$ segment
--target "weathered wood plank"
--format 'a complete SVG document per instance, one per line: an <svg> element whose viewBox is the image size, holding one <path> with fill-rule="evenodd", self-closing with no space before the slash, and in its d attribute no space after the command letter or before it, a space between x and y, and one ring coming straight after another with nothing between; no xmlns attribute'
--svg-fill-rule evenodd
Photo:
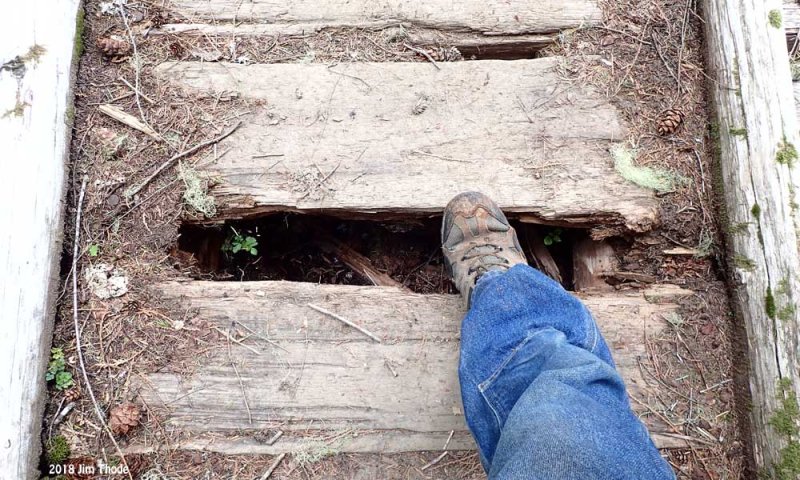
<svg viewBox="0 0 800 480"><path fill-rule="evenodd" d="M626 135L622 119L604 95L559 73L560 58L530 60L441 63L441 71L426 63L350 64L331 68L317 64L242 65L177 62L163 64L156 70L164 78L204 92L236 91L245 97L264 100L268 104L220 146L231 150L208 170L221 180L210 192L218 199L220 219L257 215L275 211L290 211L377 215L426 215L440 213L451 197L465 190L480 190L490 195L508 212L534 217L536 221L585 226L599 225L634 232L649 230L658 220L658 207L653 193L627 182L614 171L608 148Z"/></svg>
<svg viewBox="0 0 800 480"><path fill-rule="evenodd" d="M235 321L244 332L251 331L275 343L249 342L259 353L233 344L233 357L246 392L251 414L247 413L238 379L224 343L188 379L171 373L152 373L135 385L150 408L166 407L168 424L187 434L240 434L274 428L289 432L288 440L309 430L356 433L357 443L346 437L336 449L343 451L391 451L437 449L450 431L458 432L460 440L451 445L455 450L472 446L464 421L456 372L462 304L457 296L412 294L396 288L342 286L284 282L168 282L155 287L161 296L178 301L182 307L197 310L199 317L227 329ZM616 361L632 395L642 398L652 386L645 383L638 361L646 356L645 335L656 335L665 324L660 316L677 308L671 301L690 292L671 286L658 286L644 292L622 292L584 297L614 352ZM184 448L203 448L231 453L276 453L295 449L300 439L265 447L252 440L215 438L212 442L190 437ZM309 302L342 316L382 338L378 344L362 333L308 307ZM667 447L683 444L661 426L648 419L659 445ZM401 436L408 437L402 443L394 443Z"/></svg>
<svg viewBox="0 0 800 480"><path fill-rule="evenodd" d="M787 43L787 47L791 50L796 42L797 36L800 31L800 4L798 4L797 0L784 0L783 7L783 26L785 30Z"/></svg>
<svg viewBox="0 0 800 480"><path fill-rule="evenodd" d="M559 31L598 24L603 18L596 0L573 0L566 2L555 0L526 0L511 3L499 0L459 2L457 6L447 0L435 0L423 2L409 2L401 0L335 0L324 2L306 0L287 2L275 0L259 0L248 2L225 0L198 1L180 0L171 3L170 7L176 16L188 19L192 24L173 24L164 26L164 31L173 32L230 35L262 35L279 36L306 35L324 30L348 28L375 29L403 26L407 41L420 45L438 45L453 46L469 51L503 48L540 48L553 42Z"/></svg>
<svg viewBox="0 0 800 480"><path fill-rule="evenodd" d="M610 290L614 288L604 280L606 275L619 270L619 262L616 257L613 247L606 241L597 241L587 238L576 242L573 248L573 266L574 270L573 279L575 290L580 292L585 291Z"/></svg>
<svg viewBox="0 0 800 480"><path fill-rule="evenodd" d="M782 462L796 460L784 457L788 439L772 425L772 419L788 400L796 401L800 379L798 345L800 311L794 306L800 287L800 257L798 250L800 215L796 193L800 187L800 172L797 168L798 122L793 99L783 29L771 25L770 14L781 9L781 0L708 0L703 2L711 92L720 133L719 144L721 177L717 182L724 190L734 297L737 313L748 334L752 432L756 470L767 476L793 478L795 472L781 471Z"/></svg>
<svg viewBox="0 0 800 480"><path fill-rule="evenodd" d="M0 163L0 306L0 363L3 373L0 383L3 412L0 416L0 477L18 479L37 478L41 448L40 437L45 394L44 371L48 363L54 312L51 288L58 275L58 262L61 251L62 208L65 169L70 133L66 114L71 105L72 63L76 13L80 4L77 0L35 0L4 4L0 30L0 141L3 149L3 159Z"/></svg>

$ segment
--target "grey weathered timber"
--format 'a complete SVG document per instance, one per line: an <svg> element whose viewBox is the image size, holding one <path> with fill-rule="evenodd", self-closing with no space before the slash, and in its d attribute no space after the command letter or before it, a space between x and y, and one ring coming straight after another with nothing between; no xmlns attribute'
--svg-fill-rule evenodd
<svg viewBox="0 0 800 480"><path fill-rule="evenodd" d="M800 27L800 4L798 4L797 0L784 0L782 19L783 28L785 29L787 45L790 50L794 47Z"/></svg>
<svg viewBox="0 0 800 480"><path fill-rule="evenodd" d="M509 213L525 216L526 220L576 226L602 225L605 231L646 231L658 221L658 206L652 192L628 182L615 172L607 149L627 132L617 111L602 93L571 79L560 68L564 60L556 57L533 60L441 63L439 71L429 63L361 63L332 66L313 64L240 65L179 62L164 63L156 69L163 78L210 95L225 91L265 101L236 133L219 146L230 151L208 170L221 181L210 190L220 204L218 220L252 216L275 211L318 212L351 216L427 215L440 213L452 196L466 190L482 190L493 198Z"/></svg>
<svg viewBox="0 0 800 480"><path fill-rule="evenodd" d="M153 373L133 382L148 407L163 411L167 425L187 434L179 448L197 448L230 453L275 453L297 450L305 435L328 437L342 433L334 448L340 451L396 451L441 449L450 431L456 432L450 449L473 448L464 420L456 371L458 359L460 322L464 312L458 296L413 294L393 287L363 287L284 282L175 282L157 284L158 294L198 313L198 317L226 330L232 326L243 336L254 334L244 342L249 348L233 343L229 352L224 340L209 349L207 358L198 360L194 374L188 377L170 373ZM675 300L692 292L664 284L644 291L617 292L582 297L599 322L631 395L643 400L657 387L643 378L639 362L646 359L645 337L657 335L664 326L663 314L676 310ZM685 442L651 417L644 419L661 447L685 446ZM283 430L287 439L270 446L247 435L264 430ZM336 319L308 307L309 303L345 318L380 338L381 344ZM144 444L130 451L148 450Z"/></svg>
<svg viewBox="0 0 800 480"><path fill-rule="evenodd" d="M41 429L46 391L44 375L49 356L55 310L54 306L61 250L62 213L65 171L71 135L69 113L72 103L73 51L79 2L75 0L33 0L29 2L4 3L0 26L0 144L3 150L0 165L0 365L2 369L0 380L0 479L25 479L40 478L38 469L41 451Z"/></svg>
<svg viewBox="0 0 800 480"><path fill-rule="evenodd" d="M737 313L748 331L752 428L755 464L759 471L769 472L784 461L787 438L771 425L771 420L787 399L795 400L800 378L798 356L798 311L795 304L800 288L800 258L798 254L798 214L796 193L800 187L800 173L797 169L798 122L794 104L783 30L770 25L769 13L781 8L780 0L709 0L703 1L711 93L720 134L719 145L721 176L718 180L723 189L727 216L734 297ZM779 382L793 386L781 392Z"/></svg>
<svg viewBox="0 0 800 480"><path fill-rule="evenodd" d="M324 2L305 0L288 2L275 0L238 1L224 0L200 1L180 0L171 3L170 7L175 15L186 19L191 23L164 25L164 31L171 32L229 35L261 35L280 36L307 35L321 31L346 28L377 29L403 27L402 36L394 35L402 40L421 45L455 46L470 52L514 46L518 48L540 48L553 42L561 30L595 25L602 20L602 13L595 0L526 0L515 2L496 0L483 1L469 0L456 4L443 0L412 2L400 0L335 0Z"/></svg>

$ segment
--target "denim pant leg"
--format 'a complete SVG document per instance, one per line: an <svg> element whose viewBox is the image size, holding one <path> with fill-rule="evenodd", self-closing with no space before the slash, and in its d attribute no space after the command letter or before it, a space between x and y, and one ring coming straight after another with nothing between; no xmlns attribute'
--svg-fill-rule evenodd
<svg viewBox="0 0 800 480"><path fill-rule="evenodd" d="M479 448L481 460L491 479L674 479L674 474L653 444L646 429L631 410L623 382L616 370L609 350L588 310L557 283L527 265L517 265L505 273L491 272L480 278L473 295L472 305L462 324L459 374L466 420Z"/></svg>

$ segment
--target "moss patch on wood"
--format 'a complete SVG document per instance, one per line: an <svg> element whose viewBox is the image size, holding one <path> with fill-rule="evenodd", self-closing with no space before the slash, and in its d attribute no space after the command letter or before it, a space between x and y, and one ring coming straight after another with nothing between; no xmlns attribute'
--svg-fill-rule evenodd
<svg viewBox="0 0 800 480"><path fill-rule="evenodd" d="M796 148L793 144L788 142L784 135L783 141L778 145L778 150L776 154L776 161L780 164L786 165L791 169L798 158L798 153Z"/></svg>
<svg viewBox="0 0 800 480"><path fill-rule="evenodd" d="M770 287L767 287L765 298L765 308L767 316L771 319L774 319L776 316L776 311L777 309L774 296Z"/></svg>
<svg viewBox="0 0 800 480"><path fill-rule="evenodd" d="M773 414L769 421L770 425L780 434L787 438L788 444L780 452L780 459L773 467L774 474L770 477L779 480L788 480L795 479L800 473L800 443L794 438L798 433L797 423L800 418L800 407L793 389L791 380L785 378L778 381L778 398L780 402L780 407Z"/></svg>
<svg viewBox="0 0 800 480"><path fill-rule="evenodd" d="M737 268L748 271L753 271L755 268L755 262L749 258L745 256L737 253L734 257L734 263Z"/></svg>
<svg viewBox="0 0 800 480"><path fill-rule="evenodd" d="M782 27L782 15L781 11L777 9L774 9L769 12L768 16L770 25L775 28L778 29Z"/></svg>
<svg viewBox="0 0 800 480"><path fill-rule="evenodd" d="M77 62L83 53L85 48L83 37L85 28L85 12L83 8L79 8L76 18L76 25L73 49L73 61Z"/></svg>
<svg viewBox="0 0 800 480"><path fill-rule="evenodd" d="M747 139L747 129L745 128L731 128L730 127L729 132L732 136L738 136Z"/></svg>

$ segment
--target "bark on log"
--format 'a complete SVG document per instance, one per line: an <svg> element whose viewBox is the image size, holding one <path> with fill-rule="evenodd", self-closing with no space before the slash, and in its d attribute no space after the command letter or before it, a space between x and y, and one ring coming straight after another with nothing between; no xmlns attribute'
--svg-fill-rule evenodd
<svg viewBox="0 0 800 480"><path fill-rule="evenodd" d="M800 181L797 163L798 132L783 28L776 28L775 15L782 8L781 0L708 0L703 2L711 88L719 133L720 188L724 191L729 236L728 243L735 302L739 319L744 322L748 339L752 412L751 416L755 466L759 471L771 474L770 478L796 478L799 472L790 469L789 462L797 462L786 447L790 444L797 450L797 416L790 407L797 398L796 390L800 383L798 356L798 313L794 300L799 293L798 214L796 194ZM781 418L785 420L780 426L775 420Z"/></svg>
<svg viewBox="0 0 800 480"><path fill-rule="evenodd" d="M41 451L40 436L45 394L44 371L49 358L54 309L51 289L57 277L61 238L64 171L70 136L67 113L71 104L73 45L76 29L77 0L34 0L30 2L5 2L0 24L0 144L3 148L3 159L0 163L0 298L0 363L3 373L0 383L0 398L3 402L0 420L0 478L16 479L39 478L37 467Z"/></svg>

